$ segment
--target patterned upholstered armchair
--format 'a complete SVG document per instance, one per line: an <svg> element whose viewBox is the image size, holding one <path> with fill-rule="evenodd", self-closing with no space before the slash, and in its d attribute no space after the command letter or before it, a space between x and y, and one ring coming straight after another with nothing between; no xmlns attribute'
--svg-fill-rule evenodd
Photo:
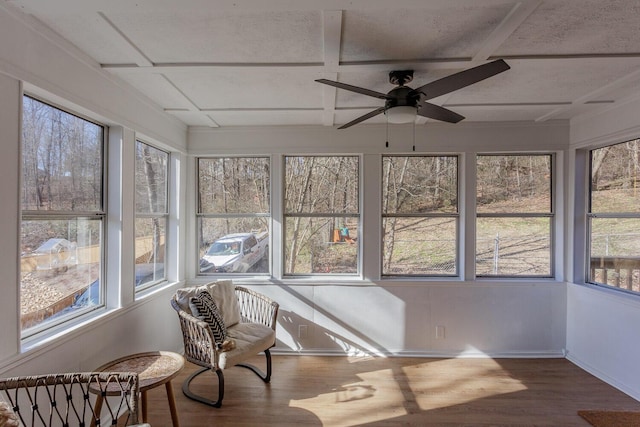
<svg viewBox="0 0 640 427"><path fill-rule="evenodd" d="M138 401L139 381L137 373L86 372L88 373L79 373L51 374L0 379L0 426L41 426L45 427L64 426L87 426L119 424L129 426L138 425Z"/></svg>
<svg viewBox="0 0 640 427"><path fill-rule="evenodd" d="M178 314L183 337L185 359L202 367L191 375L184 381L182 390L187 397L214 407L220 407L224 396L224 368L238 366L250 369L266 383L270 382L271 372L271 359L270 348L276 344L275 331L279 304L264 295L240 286L234 286L230 280L224 280L197 287L179 289L171 300L171 304ZM218 376L218 392L217 399L213 400L194 393L189 387L192 380L199 375L210 370ZM203 291L212 296L216 313L200 313L201 307L193 302ZM264 351L266 359L266 373L244 361Z"/></svg>

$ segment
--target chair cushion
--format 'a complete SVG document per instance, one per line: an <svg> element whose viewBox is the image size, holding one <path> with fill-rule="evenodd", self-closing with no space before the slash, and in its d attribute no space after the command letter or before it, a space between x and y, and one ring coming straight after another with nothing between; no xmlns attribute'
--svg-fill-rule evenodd
<svg viewBox="0 0 640 427"><path fill-rule="evenodd" d="M179 307L184 311L190 314L194 314L190 306L190 298L197 296L203 290L208 290L213 298L224 321L227 327L235 325L241 321L240 308L232 280L219 280L200 286L177 289L175 296Z"/></svg>
<svg viewBox="0 0 640 427"><path fill-rule="evenodd" d="M235 287L231 280L219 280L206 285L208 290L216 303L224 321L226 326L230 327L237 324L241 321L240 306L235 291Z"/></svg>
<svg viewBox="0 0 640 427"><path fill-rule="evenodd" d="M190 298L190 308L193 315L208 323L213 335L214 341L218 344L222 344L225 340L227 336L227 328L215 302L209 292L205 288L195 296Z"/></svg>
<svg viewBox="0 0 640 427"><path fill-rule="evenodd" d="M225 369L226 366L233 366L245 360L254 356L260 352L270 348L275 344L275 331L269 327L262 324L252 323L240 323L228 328L228 336L234 339L236 347L233 350L221 353L218 362L220 369Z"/></svg>

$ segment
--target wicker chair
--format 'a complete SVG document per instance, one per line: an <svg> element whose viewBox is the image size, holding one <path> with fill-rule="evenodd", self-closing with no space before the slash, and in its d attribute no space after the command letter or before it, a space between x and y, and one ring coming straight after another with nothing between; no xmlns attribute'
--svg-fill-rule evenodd
<svg viewBox="0 0 640 427"><path fill-rule="evenodd" d="M178 314L183 336L184 348L184 355L186 360L202 367L202 369L197 370L184 381L182 389L184 394L189 398L217 408L221 406L224 395L224 378L223 371L226 367L235 366L243 367L251 370L267 384L270 380L272 370L270 348L275 345L275 334L276 322L279 304L264 295L240 286L233 286L231 292L235 292L240 312L240 322L234 325L227 326L228 336L235 341L235 348L225 351L221 349L221 343L216 343L209 324L193 315L176 294L171 300L171 304ZM190 383L197 376L210 370L217 375L218 383L218 393L216 401L197 394L190 390ZM254 355L264 352L266 359L266 373L254 366L243 362Z"/></svg>
<svg viewBox="0 0 640 427"><path fill-rule="evenodd" d="M40 426L87 426L102 425L106 423L131 426L138 425L138 400L139 380L137 374L131 373L87 372L28 376L0 379L0 401L6 402L5 409L9 408L25 427Z"/></svg>

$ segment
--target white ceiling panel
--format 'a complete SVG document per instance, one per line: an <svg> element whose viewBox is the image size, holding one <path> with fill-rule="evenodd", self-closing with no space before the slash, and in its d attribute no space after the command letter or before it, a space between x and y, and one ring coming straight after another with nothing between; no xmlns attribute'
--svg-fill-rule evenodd
<svg viewBox="0 0 640 427"><path fill-rule="evenodd" d="M136 64L136 57L131 50L122 44L127 42L121 38L105 18L99 13L88 13L80 14L72 12L58 16L54 19L46 19L47 26L80 49L88 54L100 64Z"/></svg>
<svg viewBox="0 0 640 427"><path fill-rule="evenodd" d="M420 10L394 7L384 10L350 10L344 12L344 24L341 61L369 61L394 59L401 60L423 58L458 58L473 57L480 48L483 42L508 13L516 2L500 0L477 2L461 1L457 0L430 6L428 1Z"/></svg>
<svg viewBox="0 0 640 427"><path fill-rule="evenodd" d="M193 108L193 104L162 74L126 74L119 76L128 83L137 88L158 104L171 109L188 109Z"/></svg>
<svg viewBox="0 0 640 427"><path fill-rule="evenodd" d="M583 54L639 53L640 49L638 42L640 38L640 1L636 0L545 0L494 54L498 56L509 55Z"/></svg>
<svg viewBox="0 0 640 427"><path fill-rule="evenodd" d="M229 71L222 69L215 69L200 72L194 71L183 73L172 73L167 76L175 85L200 108L207 109L229 108L233 109L276 108L322 108L322 100L323 86L313 80L320 77L312 73L272 70L251 70Z"/></svg>
<svg viewBox="0 0 640 427"><path fill-rule="evenodd" d="M186 10L178 13L157 11L138 12L108 16L111 21L142 51L155 63L214 63L235 62L246 63L319 62L323 61L322 48L322 30L321 23L322 15L320 11L238 12L220 12L213 10Z"/></svg>

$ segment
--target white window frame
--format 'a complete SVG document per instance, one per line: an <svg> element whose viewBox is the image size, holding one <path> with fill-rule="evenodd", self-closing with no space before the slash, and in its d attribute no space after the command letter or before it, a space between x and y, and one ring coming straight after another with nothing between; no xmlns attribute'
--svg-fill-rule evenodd
<svg viewBox="0 0 640 427"><path fill-rule="evenodd" d="M273 266L272 257L272 207L273 193L272 189L273 183L273 168L271 156L266 155L207 155L195 157L195 234L195 269L197 277L207 277L218 276L228 278L255 276L263 277L272 275ZM209 160L230 159L233 158L239 159L250 158L264 159L269 166L269 193L268 212L238 213L206 213L202 211L202 207L200 201L200 160ZM203 219L233 219L235 218L265 218L268 224L267 249L268 263L267 272L243 273L235 273L201 271L200 242L201 231L200 229Z"/></svg>
<svg viewBox="0 0 640 427"><path fill-rule="evenodd" d="M101 208L93 211L54 211L26 210L21 208L21 222L31 220L37 221L83 219L99 220L101 237L100 242L100 251L101 255L99 271L99 287L100 291L98 304L77 310L72 313L44 323L36 325L25 330L20 329L20 336L23 343L30 342L48 331L61 329L65 325L75 323L76 319L83 317L87 314L105 310L107 298L106 291L106 275L107 267L106 263L107 239L107 229L108 157L107 141L109 136L108 127L91 118L78 113L37 96L24 92L21 99L28 98L98 126L102 129L101 156L101 179L100 200ZM18 320L18 324L21 324L21 315ZM21 164L24 159L21 155ZM21 129L23 124L21 121Z"/></svg>
<svg viewBox="0 0 640 427"><path fill-rule="evenodd" d="M460 231L460 156L456 154L438 154L425 153L421 154L413 154L409 155L403 154L385 154L381 155L381 161L382 173L384 173L384 161L385 157L429 157L433 158L438 157L444 157L455 158L456 164L456 199L457 203L454 212L396 213L385 213L382 205L380 208L382 219L389 218L397 218L401 219L410 218L452 218L455 222L455 235L453 239L455 243L455 249L454 272L451 274L419 274L415 273L397 274L384 272L384 265L383 253L380 254L380 273L383 278L405 277L416 278L440 278L459 277L460 273L460 258L461 248L459 235ZM383 196L384 191L382 179L380 185L381 199ZM381 251L384 251L384 234L382 234Z"/></svg>
<svg viewBox="0 0 640 427"><path fill-rule="evenodd" d="M618 279L618 286L610 285L608 283L596 282L592 274L595 270L591 267L592 261L592 224L594 219L640 219L640 212L593 212L592 207L592 190L593 180L592 176L593 166L593 151L600 149L610 147L636 141L640 144L640 138L632 138L625 141L612 143L594 148L588 150L587 155L588 165L587 174L586 199L587 204L586 217L585 265L584 278L585 282L590 284L607 288L617 292L628 293L639 296L640 292L627 288L622 288ZM607 277L606 268L605 270L604 276ZM631 286L631 283L626 286ZM611 269L615 270L615 267Z"/></svg>
<svg viewBox="0 0 640 427"><path fill-rule="evenodd" d="M477 205L476 208L476 219L474 240L477 246L477 220L480 218L549 218L549 270L548 274L540 275L519 275L497 274L478 274L476 270L477 262L475 250L473 263L476 278L485 279L508 279L512 280L537 278L538 279L551 278L555 277L556 263L555 224L556 218L555 209L556 203L555 199L556 163L557 161L554 153L517 152L510 152L506 153L476 153L474 161L476 190L478 179L477 173L478 157L502 157L547 156L550 160L550 181L549 185L550 209L548 213L536 213L532 212L522 213L499 213L477 212ZM474 193L474 198L477 204L477 195Z"/></svg>
<svg viewBox="0 0 640 427"><path fill-rule="evenodd" d="M345 277L350 278L357 277L362 278L363 237L362 228L362 207L363 187L362 183L363 165L363 160L362 155L354 154L315 154L286 154L281 157L282 167L282 180L281 184L283 189L281 202L282 208L282 238L283 242L281 250L279 254L282 276L289 279L305 277L314 277L318 278L333 277ZM285 192L286 184L286 161L288 157L352 157L358 160L357 176L354 178L358 185L358 211L354 213L320 212L309 213L291 212L287 212L286 207L286 196ZM297 218L334 218L338 219L357 218L358 222L358 238L356 244L357 251L356 272L352 273L287 273L285 265L286 261L286 246L285 242L287 232L286 227L287 218Z"/></svg>
<svg viewBox="0 0 640 427"><path fill-rule="evenodd" d="M140 139L136 138L135 145L135 156L137 157L138 144L143 144L166 155L165 174L165 208L163 212L135 212L134 225L134 232L133 237L135 242L136 236L135 224L137 219L157 219L162 221L164 225L164 253L162 254L163 264L164 264L162 277L156 279L142 284L140 286L136 286L138 278L134 276L134 283L135 293L137 294L148 289L156 286L167 281L167 267L168 253L167 246L168 242L169 212L169 206L170 198L169 189L169 184L171 180L170 171L170 167L171 157L170 153ZM137 264L134 264L134 275L137 276L136 268ZM138 257L135 253L135 243L134 244L134 256Z"/></svg>

